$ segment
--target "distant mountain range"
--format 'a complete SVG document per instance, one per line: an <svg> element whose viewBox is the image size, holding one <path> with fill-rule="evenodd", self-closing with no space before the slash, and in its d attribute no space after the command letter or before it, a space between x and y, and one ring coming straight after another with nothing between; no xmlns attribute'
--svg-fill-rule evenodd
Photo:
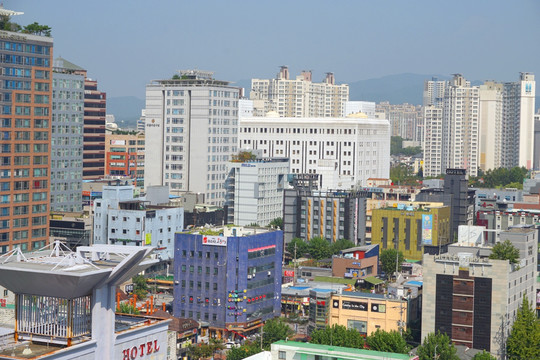
<svg viewBox="0 0 540 360"><path fill-rule="evenodd" d="M424 81L436 77L442 80L449 80L450 76L434 75L425 75L419 74L405 73L357 81L349 83L350 92L349 96L350 100L374 101L375 102L388 101L392 104L396 104L407 103L417 105L422 104L423 90ZM141 114L141 110L145 108L145 100L132 96L127 96L123 97L112 97L107 99L107 113L115 115L116 121L120 127L128 128L135 128L136 122L139 118ZM249 96L249 92L251 85L251 80L244 79L232 83L233 86L243 87L245 90L245 96ZM540 109L540 93L536 98L536 109ZM484 82L476 80L477 81L471 81L473 85L479 85Z"/></svg>

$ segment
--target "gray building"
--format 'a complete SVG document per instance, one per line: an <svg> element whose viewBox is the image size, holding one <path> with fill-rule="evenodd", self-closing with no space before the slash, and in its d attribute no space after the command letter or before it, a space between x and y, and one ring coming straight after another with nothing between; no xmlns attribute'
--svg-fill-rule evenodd
<svg viewBox="0 0 540 360"><path fill-rule="evenodd" d="M289 158L272 158L243 161L235 160L229 163L229 173L225 184L226 190L226 203L228 210L227 223L244 226L252 224L257 224L261 226L267 226L272 220L283 217L283 191L286 177L289 172Z"/></svg>
<svg viewBox="0 0 540 360"><path fill-rule="evenodd" d="M82 207L83 140L84 90L84 76L78 72L84 69L62 58L56 58L53 64L52 85L53 83L52 102L51 160L51 211L82 212Z"/></svg>
<svg viewBox="0 0 540 360"><path fill-rule="evenodd" d="M456 238L459 225L472 225L474 220L475 200L475 190L468 187L468 179L465 169L447 169L444 181L444 188L431 188L423 189L416 195L415 200L419 202L443 202L445 206L451 206L451 219L450 238L451 242Z"/></svg>
<svg viewBox="0 0 540 360"><path fill-rule="evenodd" d="M366 233L366 203L369 193L361 191L327 190L323 191L312 188L301 186L297 183L294 189L287 189L284 194L284 206L283 215L284 239L286 243L297 237L307 241L314 237L323 237L331 243L341 239L347 239L359 245L365 245Z"/></svg>
<svg viewBox="0 0 540 360"><path fill-rule="evenodd" d="M501 232L500 241L510 240L519 251L519 263L513 264L506 260L489 259L492 247L467 242L450 245L448 253L440 255L432 255L424 254L423 267L422 339L428 334L439 331L448 334L454 344L476 349L484 349L500 359L505 358L505 344L523 297L527 297L529 302L534 303L536 294L536 266L538 246L538 235L536 229L519 227Z"/></svg>

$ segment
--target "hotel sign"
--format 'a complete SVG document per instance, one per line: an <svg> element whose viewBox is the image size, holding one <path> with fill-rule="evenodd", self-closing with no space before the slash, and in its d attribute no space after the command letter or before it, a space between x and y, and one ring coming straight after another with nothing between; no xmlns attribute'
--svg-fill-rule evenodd
<svg viewBox="0 0 540 360"><path fill-rule="evenodd" d="M202 243L203 245L222 246L227 246L227 237L223 236L210 236L204 235L202 239Z"/></svg>

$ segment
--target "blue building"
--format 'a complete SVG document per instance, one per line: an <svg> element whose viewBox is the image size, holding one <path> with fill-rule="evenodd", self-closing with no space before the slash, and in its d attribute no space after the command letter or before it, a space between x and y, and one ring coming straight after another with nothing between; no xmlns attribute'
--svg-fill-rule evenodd
<svg viewBox="0 0 540 360"><path fill-rule="evenodd" d="M224 227L211 230L212 234L219 233L219 236L206 235L207 231L187 233L177 233L175 237L174 278L174 295L173 310L175 316L209 323L210 336L233 338L237 335L241 336L256 331L266 320L280 315L281 281L283 250L283 231L258 228Z"/></svg>

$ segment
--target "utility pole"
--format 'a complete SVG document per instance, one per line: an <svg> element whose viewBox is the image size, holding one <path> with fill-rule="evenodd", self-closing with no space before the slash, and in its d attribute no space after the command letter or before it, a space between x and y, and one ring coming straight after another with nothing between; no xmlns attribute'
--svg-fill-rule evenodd
<svg viewBox="0 0 540 360"><path fill-rule="evenodd" d="M261 328L260 337L260 347L262 351L263 349L263 330L264 324L259 328Z"/></svg>
<svg viewBox="0 0 540 360"><path fill-rule="evenodd" d="M293 285L296 285L297 273L296 265L297 263L297 242L295 242L294 253L294 259L293 270L294 268L293 277Z"/></svg>

